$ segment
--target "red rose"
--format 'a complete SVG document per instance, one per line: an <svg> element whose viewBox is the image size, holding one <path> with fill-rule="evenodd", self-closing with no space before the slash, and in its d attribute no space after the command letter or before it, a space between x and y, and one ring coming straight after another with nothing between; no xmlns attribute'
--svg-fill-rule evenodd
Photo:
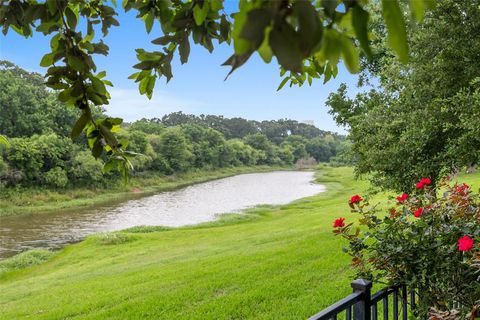
<svg viewBox="0 0 480 320"><path fill-rule="evenodd" d="M396 199L399 203L403 203L404 201L408 199L408 194L404 193L400 196L397 196Z"/></svg>
<svg viewBox="0 0 480 320"><path fill-rule="evenodd" d="M466 235L464 236L458 240L458 250L463 251L468 251L472 249L474 244L474 240L470 237Z"/></svg>
<svg viewBox="0 0 480 320"><path fill-rule="evenodd" d="M425 185L430 185L431 183L431 182L430 178L422 178L420 182L421 182Z"/></svg>
<svg viewBox="0 0 480 320"><path fill-rule="evenodd" d="M431 182L430 178L423 178L417 183L416 184L416 189L423 189L426 185L430 185L431 183Z"/></svg>
<svg viewBox="0 0 480 320"><path fill-rule="evenodd" d="M424 210L424 209L425 208L421 207L419 208L414 212L414 216L417 218L419 218L422 214Z"/></svg>
<svg viewBox="0 0 480 320"><path fill-rule="evenodd" d="M333 228L337 228L344 227L345 225L344 220L345 222L345 218L338 218L334 220L333 224Z"/></svg>
<svg viewBox="0 0 480 320"><path fill-rule="evenodd" d="M358 204L363 200L361 196L357 195L353 195L355 196L352 196L349 202L351 204Z"/></svg>
<svg viewBox="0 0 480 320"><path fill-rule="evenodd" d="M464 183L463 184L456 187L456 191L461 194L464 194L468 193L470 186Z"/></svg>

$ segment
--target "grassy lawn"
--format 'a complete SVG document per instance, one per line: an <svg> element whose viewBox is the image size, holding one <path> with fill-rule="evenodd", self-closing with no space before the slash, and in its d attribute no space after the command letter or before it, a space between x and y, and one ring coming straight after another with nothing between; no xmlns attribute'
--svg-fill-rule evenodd
<svg viewBox="0 0 480 320"><path fill-rule="evenodd" d="M122 202L129 199L183 187L193 184L226 177L243 173L262 172L277 170L293 169L291 167L259 166L253 166L251 167L235 167L212 170L202 170L192 171L171 176L167 176L156 173L152 173L141 177L133 177L127 186L122 183L120 178L115 184L108 187L86 188L75 188L64 190L47 190L44 188L30 188L8 189L0 190L0 217L13 215L47 213L61 209L72 209L100 204Z"/></svg>
<svg viewBox="0 0 480 320"><path fill-rule="evenodd" d="M346 202L351 194L360 193L368 187L365 182L353 180L351 168L324 168L318 172L318 181L326 185L328 192L279 207L262 207L254 209L243 215L228 215L216 222L196 227L157 231L151 228L138 228L110 236L98 235L63 250L45 263L25 269L7 272L0 275L0 319L245 319L303 319L350 293L351 272L348 266L349 258L341 252L342 240L332 235L331 224L334 218L340 216L353 219ZM469 182L479 187L479 175L468 177Z"/></svg>

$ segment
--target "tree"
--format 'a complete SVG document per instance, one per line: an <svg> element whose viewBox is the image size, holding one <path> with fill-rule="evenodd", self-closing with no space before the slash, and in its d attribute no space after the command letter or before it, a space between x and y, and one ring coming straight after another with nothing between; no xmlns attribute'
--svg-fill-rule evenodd
<svg viewBox="0 0 480 320"><path fill-rule="evenodd" d="M308 154L306 150L307 139L302 136L298 135L291 135L286 138L284 143L282 144L285 148L287 145L293 154L294 158L294 162L298 161L299 159L304 158L308 156Z"/></svg>
<svg viewBox="0 0 480 320"><path fill-rule="evenodd" d="M477 163L480 159L478 128L479 103L478 96L478 79L480 43L477 36L480 25L478 18L480 11L477 1L444 0L439 2L438 7L428 15L408 41L413 56L409 65L400 65L392 56L385 43L376 43L379 47L383 46L382 54L377 57L376 68L365 70L380 79L380 86L368 92L359 94L353 99L348 98L346 86L341 86L336 93L331 94L327 102L338 123L350 127L350 138L353 142L352 149L357 158L356 170L357 174L368 174L377 186L408 192L419 177L430 177L435 184L442 176L450 174L463 166ZM381 34L382 27L374 31Z"/></svg>
<svg viewBox="0 0 480 320"><path fill-rule="evenodd" d="M250 146L246 144L240 139L232 139L227 141L227 145L229 146L233 153L233 157L232 164L235 165L253 165L257 164L258 156L258 151Z"/></svg>
<svg viewBox="0 0 480 320"><path fill-rule="evenodd" d="M129 130L134 130L141 131L147 134L155 134L157 135L162 133L164 127L162 124L160 119L156 118L151 119L147 119L143 118L143 119L136 121L129 126Z"/></svg>
<svg viewBox="0 0 480 320"><path fill-rule="evenodd" d="M167 170L180 171L184 171L193 166L193 162L194 156L192 152L192 145L191 145L180 127L167 128L161 135L158 147L159 156L164 160L167 166Z"/></svg>
<svg viewBox="0 0 480 320"><path fill-rule="evenodd" d="M288 82L292 85L301 85L307 80L310 84L313 79L323 77L325 82L337 74L339 59L343 60L348 70L355 73L359 71L360 52L354 44L357 40L364 55L371 56L368 37L369 9L360 1L349 0L333 1L286 0L278 1L240 1L239 11L231 15L233 23L225 13L222 0L166 1L150 1L124 0L121 5L125 11L136 10L138 18L145 22L146 31L150 32L156 20L161 25L164 35L151 42L162 47L162 51L136 50L139 63L134 66L138 71L129 77L139 84L139 91L150 98L157 79L163 77L168 81L173 77L171 63L175 53L179 53L181 64L188 61L191 39L211 52L214 48L213 41L233 43L234 54L223 64L231 67L231 73L248 61L255 51L268 64L275 55L284 77L278 89ZM109 103L110 95L105 87L113 84L105 79L106 71L98 72L93 59L94 54L107 55L109 47L101 39L95 38L95 32L100 30L103 37L107 36L109 28L120 25L116 19L115 2L50 0L44 1L1 1L0 19L4 35L11 29L27 38L35 31L51 36L51 51L42 58L40 65L48 68L46 86L59 91L59 100L80 110L81 114L72 129L72 138L77 137L82 132L86 133L92 153L97 159L103 152L112 156L106 164L108 169L118 166L125 175L131 165L129 159L131 155L114 135L122 119L112 118L95 118L91 111L92 105L101 106ZM404 20L398 0L382 0L382 7L388 33L388 42L404 63L408 58L408 50ZM411 0L412 11L420 21L426 9L434 7L434 0Z"/></svg>

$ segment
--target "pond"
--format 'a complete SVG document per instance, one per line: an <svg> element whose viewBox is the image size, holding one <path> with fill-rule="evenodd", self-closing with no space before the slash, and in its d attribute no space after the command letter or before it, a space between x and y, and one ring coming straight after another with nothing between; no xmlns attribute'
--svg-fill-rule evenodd
<svg viewBox="0 0 480 320"><path fill-rule="evenodd" d="M241 214L242 210L261 204L285 204L298 199L317 194L325 190L324 186L313 183L314 173L302 171L275 171L277 172L244 174L194 185L180 189L128 201L119 204L98 206L75 210L62 211L46 214L26 215L1 218L0 225L0 259L28 249L37 248L58 249L69 243L76 242L93 233L114 231L141 225L154 225L176 227L211 221L225 213L237 213Z"/></svg>

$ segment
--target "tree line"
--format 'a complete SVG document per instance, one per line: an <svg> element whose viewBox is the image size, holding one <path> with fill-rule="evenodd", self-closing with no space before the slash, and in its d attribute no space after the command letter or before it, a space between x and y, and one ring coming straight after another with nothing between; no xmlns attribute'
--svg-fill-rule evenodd
<svg viewBox="0 0 480 320"><path fill-rule="evenodd" d="M56 0L52 1L32 1L8 1L0 7L0 23L5 36L10 30L27 38L38 32L50 37L50 51L41 58L40 66L46 68L46 86L59 92L58 98L67 105L80 111L72 131L72 138L86 133L91 154L96 158L106 154L109 158L105 165L109 170L116 166L126 179L131 166L131 154L117 138L115 132L122 119L105 117L96 118L93 111L94 107L108 104L111 97L107 89L113 83L107 78L107 71L98 71L94 59L96 55L108 56L109 48L103 40L111 28L121 25L117 19L118 10L137 12L136 17L145 23L146 32L150 33L154 25L161 26L162 36L150 41L161 49L153 51L136 48L138 63L132 67L138 71L128 77L138 83L139 93L151 98L157 79L171 80L173 76L172 61L177 56L182 64L187 63L192 43L212 52L221 43L231 44L233 54L222 64L231 68L227 76L247 62L254 53L258 53L265 63L270 63L275 57L280 69L281 80L278 91L286 84L300 86L320 78L325 83L338 74L338 65L341 59L350 73L359 73L361 59L374 57L369 29L372 25L370 15L375 12L369 1L337 0L310 1L286 0L239 1L237 11L227 14L223 0L207 1L202 0L182 1L146 1L126 0L117 6L116 1L109 2ZM395 0L373 1L381 8L381 14L376 16L386 31L383 35L387 40L388 45L403 64L409 60L409 51L404 13L409 12L419 23L427 12L435 7L436 0L412 0L404 7L405 1Z"/></svg>
<svg viewBox="0 0 480 320"><path fill-rule="evenodd" d="M137 155L131 159L134 168L133 175L147 175L152 172L170 174L198 169L212 169L233 166L274 165L292 165L300 159L312 157L319 162L328 162L347 150L349 145L344 136L321 130L312 125L286 119L275 121L254 121L241 118L228 118L212 115L202 115L198 116L175 112L158 119L143 119L130 123L122 124L118 133L119 142ZM74 140L70 139L70 132L80 111L72 108L67 109L45 85L42 76L26 71L8 61L1 61L0 66L0 84L3 88L0 94L0 134L8 138L9 144L0 146L0 184L5 187L22 186L45 186L57 188L91 185L105 185L118 180L118 172L105 170L104 163L108 160L105 155L96 160L88 150L88 137L80 137ZM102 109L93 109L96 118L106 117Z"/></svg>

